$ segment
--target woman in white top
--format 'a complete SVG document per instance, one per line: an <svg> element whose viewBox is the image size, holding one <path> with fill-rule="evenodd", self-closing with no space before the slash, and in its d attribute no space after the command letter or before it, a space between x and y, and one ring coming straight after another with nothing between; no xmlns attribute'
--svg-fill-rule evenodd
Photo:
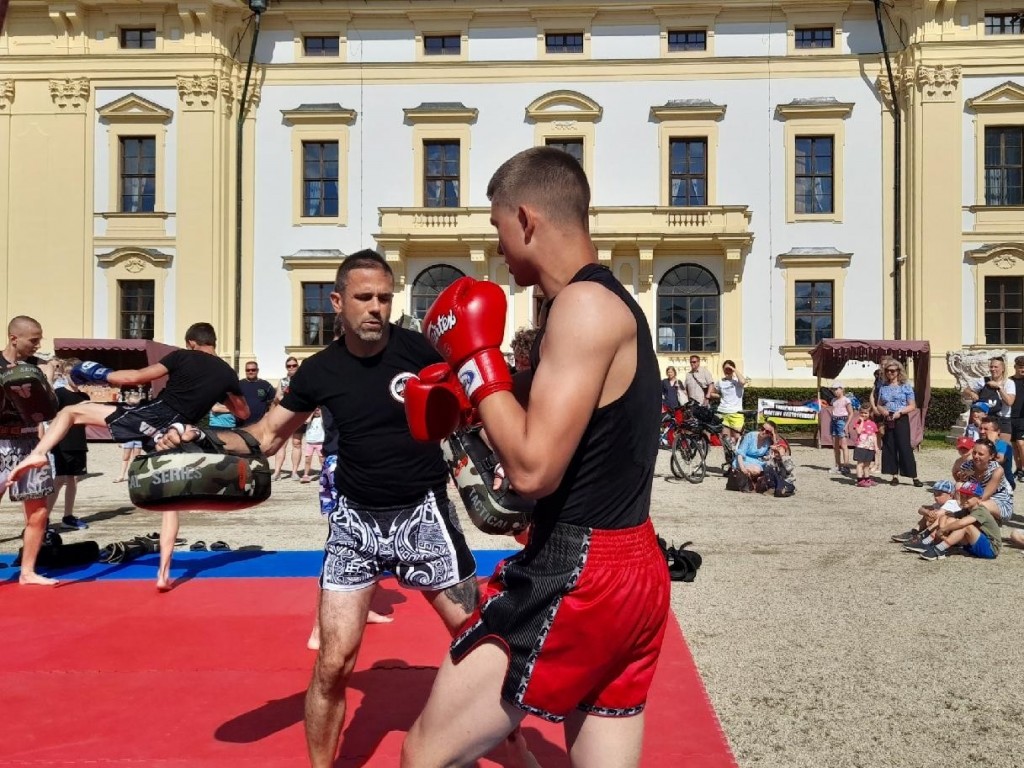
<svg viewBox="0 0 1024 768"><path fill-rule="evenodd" d="M974 402L981 401L985 402L990 406L989 415L999 418L999 438L1009 443L1011 439L1011 408L1015 400L1016 388L1014 381L1006 375L1006 361L1001 357L993 357L989 362L990 377L975 382L962 393Z"/></svg>
<svg viewBox="0 0 1024 768"><path fill-rule="evenodd" d="M747 380L737 368L735 363L731 360L725 360L723 364L724 377L711 385L708 394L708 399L719 398L717 413L722 419L725 430L725 435L735 442L742 433L744 424L743 403L744 388Z"/></svg>

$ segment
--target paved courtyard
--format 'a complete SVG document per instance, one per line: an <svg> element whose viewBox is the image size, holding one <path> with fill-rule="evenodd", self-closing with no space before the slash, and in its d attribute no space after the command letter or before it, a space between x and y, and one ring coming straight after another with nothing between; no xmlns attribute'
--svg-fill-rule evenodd
<svg viewBox="0 0 1024 768"><path fill-rule="evenodd" d="M676 543L692 540L705 561L695 583L673 586L673 606L740 766L994 766L1020 766L1024 728L1024 617L1024 552L1006 547L994 563L957 556L930 564L888 542L889 534L907 528L930 494L909 484L858 489L843 477L827 474L832 451L795 447L798 493L794 498L780 499L724 492L724 479L713 473L699 486L671 479L666 454L659 457L659 474L655 481L653 518L661 535ZM182 535L189 540L224 541L233 547L259 545L266 549L319 549L325 525L316 510L315 485L283 480L274 484L273 498L253 511L183 516ZM93 538L102 545L159 530L159 514L134 509L128 501L126 484L114 484L120 452L116 445L92 444L89 460L91 475L80 484L77 513L91 524L87 531L62 534L70 541ZM0 517L0 553L16 552L23 517L6 499ZM920 477L927 482L947 476L955 453L950 449L919 452ZM473 548L509 548L509 540L485 536L470 527L468 534ZM1024 517L1017 515L1010 525L1024 530Z"/></svg>

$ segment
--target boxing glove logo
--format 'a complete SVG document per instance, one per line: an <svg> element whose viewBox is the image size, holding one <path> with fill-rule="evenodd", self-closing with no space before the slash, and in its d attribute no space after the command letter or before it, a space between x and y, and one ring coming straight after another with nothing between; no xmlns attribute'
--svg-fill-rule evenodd
<svg viewBox="0 0 1024 768"><path fill-rule="evenodd" d="M432 345L436 348L441 337L456 326L457 320L453 310L449 310L447 314L439 316L436 321L430 324L427 329L427 336Z"/></svg>

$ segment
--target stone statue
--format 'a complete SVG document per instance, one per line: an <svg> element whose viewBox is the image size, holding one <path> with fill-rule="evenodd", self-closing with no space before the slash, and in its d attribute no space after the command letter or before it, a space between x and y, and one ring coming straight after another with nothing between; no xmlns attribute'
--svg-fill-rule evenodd
<svg viewBox="0 0 1024 768"><path fill-rule="evenodd" d="M995 357L1001 357L1007 361L1010 353L1003 349L994 349L976 350L963 349L955 351L949 351L946 355L947 369L956 381L958 390L962 392L976 381L989 375L989 361ZM964 398L965 404L969 404L971 400Z"/></svg>

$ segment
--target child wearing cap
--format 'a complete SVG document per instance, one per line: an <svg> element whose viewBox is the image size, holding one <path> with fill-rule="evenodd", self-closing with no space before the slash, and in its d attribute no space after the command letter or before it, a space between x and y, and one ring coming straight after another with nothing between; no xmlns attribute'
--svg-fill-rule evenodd
<svg viewBox="0 0 1024 768"><path fill-rule="evenodd" d="M865 405L860 408L857 419L853 422L852 429L856 436L856 443L853 453L853 457L856 464L856 475L858 479L856 483L857 487L871 487L877 484L872 478L871 474L878 447L878 425L872 420L869 406Z"/></svg>
<svg viewBox="0 0 1024 768"><path fill-rule="evenodd" d="M944 479L935 482L931 489L933 496L933 503L921 506L918 511L920 521L916 527L902 533L895 534L890 538L894 542L904 544L918 544L940 525L947 516L955 516L961 513L962 508L954 496L956 489L952 480Z"/></svg>
<svg viewBox="0 0 1024 768"><path fill-rule="evenodd" d="M849 459L846 442L847 432L847 423L850 413L851 401L845 394L843 385L839 382L834 382L832 389L835 395L832 401L828 406L831 415L830 434L833 443L835 466L830 472L836 474L841 473L846 475L849 471L847 465Z"/></svg>

